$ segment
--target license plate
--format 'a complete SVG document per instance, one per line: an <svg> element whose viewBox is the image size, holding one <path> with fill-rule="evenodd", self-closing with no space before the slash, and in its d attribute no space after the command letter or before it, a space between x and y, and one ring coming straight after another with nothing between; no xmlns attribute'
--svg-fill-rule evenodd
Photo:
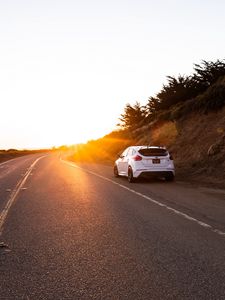
<svg viewBox="0 0 225 300"><path fill-rule="evenodd" d="M160 159L152 159L152 163L155 164L160 164Z"/></svg>

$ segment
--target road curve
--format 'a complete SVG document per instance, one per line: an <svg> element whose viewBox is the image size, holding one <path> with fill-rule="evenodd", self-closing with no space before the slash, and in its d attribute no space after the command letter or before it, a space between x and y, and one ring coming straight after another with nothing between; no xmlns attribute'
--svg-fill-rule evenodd
<svg viewBox="0 0 225 300"><path fill-rule="evenodd" d="M2 215L10 199L15 195L14 200L3 222L0 238L0 299L210 299L224 299L225 291L225 217L225 191L190 186L184 183L169 183L161 181L141 181L130 185L125 178L113 178L111 167L94 164L69 164L55 155L44 157L37 161L41 155L31 155L0 165L0 214Z"/></svg>

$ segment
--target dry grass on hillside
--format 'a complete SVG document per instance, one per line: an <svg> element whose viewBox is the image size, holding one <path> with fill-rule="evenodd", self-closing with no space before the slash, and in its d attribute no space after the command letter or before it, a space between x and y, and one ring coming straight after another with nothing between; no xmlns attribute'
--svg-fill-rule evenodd
<svg viewBox="0 0 225 300"><path fill-rule="evenodd" d="M199 115L195 114L185 120L179 122L179 128L178 130L179 134L175 144L172 147L175 154L177 166L182 174L182 169L188 169L193 177L201 176L202 179L208 177L214 181L217 177L219 182L223 183L225 178L225 108L218 112L213 112L206 115L204 114Z"/></svg>
<svg viewBox="0 0 225 300"><path fill-rule="evenodd" d="M153 124L146 125L132 132L127 133L131 138L126 138L126 134L122 133L119 139L119 131L116 138L108 136L98 140L90 142L84 145L80 146L70 158L71 160L82 161L108 163L112 164L118 153L128 146L144 144L153 145L164 145L173 153L178 179L193 180L205 182L209 185L211 184L225 187L225 107L222 110L205 114L193 113L186 118L180 119L175 122L169 121L163 121Z"/></svg>
<svg viewBox="0 0 225 300"><path fill-rule="evenodd" d="M117 156L121 151L132 143L130 139L114 138L104 137L98 140L90 141L86 144L82 145L79 145L74 152L69 158L70 159L74 161L83 162L93 162L110 163L110 164L115 160Z"/></svg>
<svg viewBox="0 0 225 300"><path fill-rule="evenodd" d="M174 144L178 134L177 128L175 123L170 121L165 121L158 124L152 128L150 127L146 128L146 129L142 135L142 137L138 139L137 144L144 144L165 146L169 148L170 146Z"/></svg>

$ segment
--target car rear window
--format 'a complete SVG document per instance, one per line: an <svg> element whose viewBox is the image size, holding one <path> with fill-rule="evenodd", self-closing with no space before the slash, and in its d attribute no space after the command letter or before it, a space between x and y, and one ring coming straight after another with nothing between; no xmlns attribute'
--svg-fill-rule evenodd
<svg viewBox="0 0 225 300"><path fill-rule="evenodd" d="M140 149L139 152L141 155L146 156L166 156L168 153L166 149L156 148L146 148L144 149Z"/></svg>

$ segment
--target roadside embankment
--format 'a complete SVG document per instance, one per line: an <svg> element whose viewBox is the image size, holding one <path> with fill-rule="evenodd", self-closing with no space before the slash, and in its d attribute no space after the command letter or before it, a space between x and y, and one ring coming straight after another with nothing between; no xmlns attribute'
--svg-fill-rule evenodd
<svg viewBox="0 0 225 300"><path fill-rule="evenodd" d="M70 160L77 161L96 162L101 163L112 164L117 157L118 153L128 146L133 144L138 145L143 145L147 144L154 145L164 145L172 152L176 166L177 180L182 180L205 185L212 187L216 187L225 188L225 107L219 111L206 113L200 113L194 112L187 117L181 118L176 121L157 121L154 125L150 124L139 128L133 132L123 131L114 132L100 139L91 141L86 144L78 146L69 157Z"/></svg>

